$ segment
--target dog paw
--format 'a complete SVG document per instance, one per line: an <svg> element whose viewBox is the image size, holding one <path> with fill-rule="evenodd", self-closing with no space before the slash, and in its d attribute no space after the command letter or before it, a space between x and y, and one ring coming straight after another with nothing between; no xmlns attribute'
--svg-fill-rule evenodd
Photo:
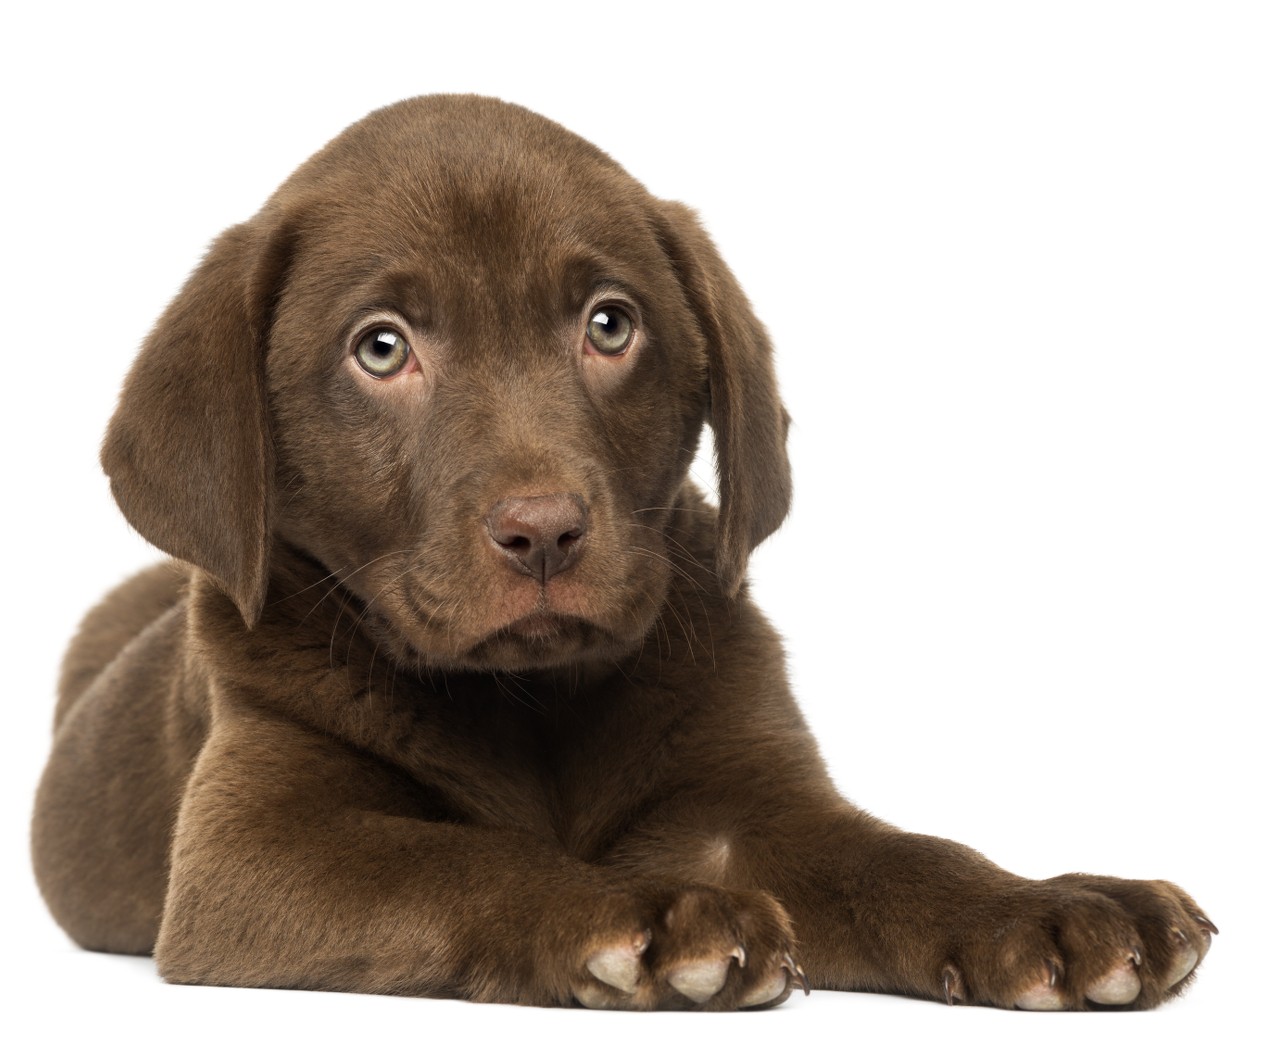
<svg viewBox="0 0 1264 1063"><path fill-rule="evenodd" d="M699 885L642 899L615 917L616 928L596 933L583 950L582 968L576 975L572 996L588 1008L639 1010L670 1009L723 1010L772 1007L784 1001L796 986L808 991L806 976L793 957L794 941L786 911L766 893L729 891Z"/></svg>
<svg viewBox="0 0 1264 1063"><path fill-rule="evenodd" d="M1185 893L1169 883L1070 875L1032 884L975 914L979 916L941 972L943 995L949 1003L969 1001L1035 1011L1101 1008L1147 1009L1182 991L1208 950L1217 928Z"/></svg>

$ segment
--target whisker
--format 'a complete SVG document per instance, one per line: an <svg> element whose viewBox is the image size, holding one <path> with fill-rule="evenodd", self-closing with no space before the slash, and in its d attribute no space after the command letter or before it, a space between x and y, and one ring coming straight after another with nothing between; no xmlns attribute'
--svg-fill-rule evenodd
<svg viewBox="0 0 1264 1063"><path fill-rule="evenodd" d="M714 632L710 620L705 594L705 588L671 559L646 547L635 545L630 550L654 558L665 563L685 581L686 586L681 589L693 593L697 605L707 623L709 644L711 648L710 657L714 669L715 665ZM697 642L697 630L690 617L688 623L689 630L685 635ZM680 548L695 566L706 570L706 566L700 565L685 548ZM668 601L663 603L675 613L677 612ZM690 644L691 657L693 652L692 644Z"/></svg>
<svg viewBox="0 0 1264 1063"><path fill-rule="evenodd" d="M343 577L338 578L334 585L316 602L300 622L306 621L325 600L338 589L345 585L348 580L368 567L385 559L408 551L401 549L385 553L364 563ZM343 570L339 568L330 574L335 575ZM323 579L313 585L323 582Z"/></svg>

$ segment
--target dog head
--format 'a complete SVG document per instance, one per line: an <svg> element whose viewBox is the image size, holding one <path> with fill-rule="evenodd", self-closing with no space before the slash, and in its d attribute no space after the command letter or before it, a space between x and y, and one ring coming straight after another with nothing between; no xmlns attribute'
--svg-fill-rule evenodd
<svg viewBox="0 0 1264 1063"><path fill-rule="evenodd" d="M785 414L777 397L769 342L747 301L693 215L681 205L657 200L594 146L525 109L480 97L422 97L378 111L345 132L300 168L252 220L223 233L147 339L128 378L101 454L115 497L130 522L157 546L208 571L252 626L262 613L275 552L295 549L314 559L364 603L366 624L388 651L443 667L520 668L618 655L642 639L662 604L673 573L672 517L705 419L714 427L720 492L713 570L723 593L737 594L750 550L783 521L790 499Z"/></svg>

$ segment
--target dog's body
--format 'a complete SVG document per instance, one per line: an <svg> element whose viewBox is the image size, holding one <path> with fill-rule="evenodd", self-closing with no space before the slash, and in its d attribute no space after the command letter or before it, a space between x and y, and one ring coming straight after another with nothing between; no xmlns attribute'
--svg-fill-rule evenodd
<svg viewBox="0 0 1264 1063"><path fill-rule="evenodd" d="M84 947L155 955L172 981L452 995L482 1000L636 1008L769 1006L804 981L1025 1008L1150 1007L1183 988L1215 929L1188 896L1169 884L1079 876L1036 882L1009 875L967 848L881 825L837 796L788 689L779 641L741 586L747 553L784 519L791 490L769 344L738 287L687 210L655 199L592 146L523 109L473 97L430 97L390 107L357 124L302 167L253 220L224 234L145 344L102 451L117 499L142 534L188 563L139 574L90 614L66 658L54 750L37 799L33 853L42 890L57 920ZM704 419L715 428L722 505L711 509L685 480Z"/></svg>

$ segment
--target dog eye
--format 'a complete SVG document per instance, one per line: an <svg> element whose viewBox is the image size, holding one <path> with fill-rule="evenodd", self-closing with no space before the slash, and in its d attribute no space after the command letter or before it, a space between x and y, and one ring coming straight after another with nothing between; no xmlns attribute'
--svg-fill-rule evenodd
<svg viewBox="0 0 1264 1063"><path fill-rule="evenodd" d="M393 328L379 327L371 330L362 337L356 346L354 354L361 367L372 376L383 378L396 374L407 364L410 352L408 342Z"/></svg>
<svg viewBox="0 0 1264 1063"><path fill-rule="evenodd" d="M586 330L588 342L596 353L609 356L615 356L623 353L629 345L634 331L630 316L617 306L603 305L594 310L589 319Z"/></svg>

